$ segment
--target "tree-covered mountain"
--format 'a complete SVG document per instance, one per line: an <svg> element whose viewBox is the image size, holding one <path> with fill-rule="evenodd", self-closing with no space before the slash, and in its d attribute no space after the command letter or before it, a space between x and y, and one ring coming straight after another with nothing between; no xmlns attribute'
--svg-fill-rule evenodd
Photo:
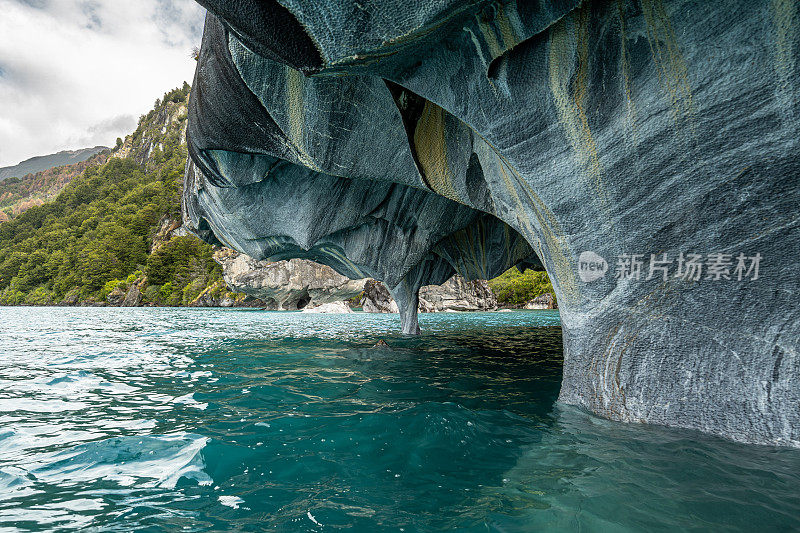
<svg viewBox="0 0 800 533"><path fill-rule="evenodd" d="M0 182L10 178L23 178L29 174L36 173L59 166L71 165L85 161L97 154L109 148L102 146L96 146L96 147L73 150L67 150L52 154L34 157L21 162L17 165L0 168Z"/></svg>
<svg viewBox="0 0 800 533"><path fill-rule="evenodd" d="M72 181L83 173L88 167L102 165L108 158L110 151L107 149L91 156L88 160L68 165L58 166L34 173L28 174L21 178L13 177L0 181L0 222L5 222L17 216L29 208L43 204L53 199Z"/></svg>
<svg viewBox="0 0 800 533"><path fill-rule="evenodd" d="M219 266L213 261L211 247L193 236L174 234L180 219L180 197L183 172L187 154L185 144L186 108L190 87L186 85L166 94L147 115L141 117L137 130L123 141L105 159L95 159L49 202L29 208L11 220L0 224L0 304L68 304L105 302L111 293L131 295L131 304L188 305L206 290L225 291Z"/></svg>

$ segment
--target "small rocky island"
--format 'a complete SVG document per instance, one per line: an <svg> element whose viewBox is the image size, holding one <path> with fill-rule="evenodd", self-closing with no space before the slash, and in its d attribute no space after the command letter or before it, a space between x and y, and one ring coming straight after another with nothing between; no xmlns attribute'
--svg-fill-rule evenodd
<svg viewBox="0 0 800 533"><path fill-rule="evenodd" d="M746 442L800 446L800 312L797 307L800 234L796 212L800 201L800 79L797 74L799 35L797 2L779 0L687 0L419 2L282 2L201 0L209 10L189 111L188 141L191 160L185 174L184 204L188 225L207 241L225 244L256 259L311 259L353 279L369 277L382 281L396 300L406 333L416 333L421 286L443 283L456 273L467 279L489 279L517 263L546 269L553 283L563 322L564 370L560 399L612 419L693 428Z"/></svg>

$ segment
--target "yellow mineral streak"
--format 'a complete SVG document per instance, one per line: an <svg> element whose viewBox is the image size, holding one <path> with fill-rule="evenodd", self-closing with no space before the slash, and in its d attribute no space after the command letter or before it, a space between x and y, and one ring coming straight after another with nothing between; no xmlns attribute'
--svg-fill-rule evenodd
<svg viewBox="0 0 800 533"><path fill-rule="evenodd" d="M426 101L422 114L416 126L414 137L414 141L417 157L427 182L434 192L459 203L463 203L454 189L453 176L448 164L445 133L444 110L434 103Z"/></svg>
<svg viewBox="0 0 800 533"><path fill-rule="evenodd" d="M506 188L517 205L516 209L519 222L524 228L524 234L530 243L536 242L538 235L543 236L548 255L544 256L542 249L537 247L536 251L542 261L549 257L554 270L547 273L555 278L562 294L557 296L567 303L577 303L580 297L575 277L573 264L568 258L565 251L566 243L566 237L556 218L515 169L495 150L498 160L498 166ZM527 213L529 207L538 221L539 233L535 228ZM524 203L518 192L516 184L520 186L530 202Z"/></svg>
<svg viewBox="0 0 800 533"><path fill-rule="evenodd" d="M636 107L632 97L630 72L631 68L627 42L627 23L624 10L624 0L617 0L617 6L620 25L620 35L621 65L623 81L627 107L627 117L629 129L635 143L636 140L636 131L637 127L636 120Z"/></svg>
<svg viewBox="0 0 800 533"><path fill-rule="evenodd" d="M650 45L652 56L658 72L659 81L668 94L675 118L677 124L685 123L689 130L690 135L694 135L694 110L693 97L688 79L688 70L681 51L670 19L664 7L662 0L642 0L641 4L648 31L648 40Z"/></svg>
<svg viewBox="0 0 800 533"><path fill-rule="evenodd" d="M507 15L504 7L500 5L497 10L496 23L503 40L503 47L506 51L512 48L519 43L519 39L516 34L511 21Z"/></svg>
<svg viewBox="0 0 800 533"><path fill-rule="evenodd" d="M549 81L559 119L581 167L591 179L592 186L602 203L606 203L602 180L602 168L600 163L597 145L591 131L586 113L586 106L588 79L589 24L590 8L587 2L570 17L566 17L553 26L550 35L549 72ZM568 30L571 21L576 31L574 37ZM573 57L575 62L573 81Z"/></svg>
<svg viewBox="0 0 800 533"><path fill-rule="evenodd" d="M580 293L575 275L573 262L569 257L566 235L555 216L520 174L500 152L495 146L473 129L476 139L480 139L496 157L495 163L505 186L514 202L519 226L523 235L542 261L549 257L554 270L548 273L554 278L562 293L557 296L565 303L577 303L580 298ZM414 136L414 142L419 163L431 188L437 193L458 202L463 203L454 190L452 173L448 165L444 132L444 110L431 102L426 102L422 115L417 124ZM518 189L521 189L528 200L523 202ZM533 222L528 214L532 210L537 222ZM542 236L544 242L539 241Z"/></svg>
<svg viewBox="0 0 800 533"><path fill-rule="evenodd" d="M305 109L304 108L304 94L303 90L304 80L304 75L299 71L287 66L286 98L287 104L287 115L289 122L289 128L288 135L292 143L297 158L299 162L310 169L322 172L322 170L308 153L306 147L304 124Z"/></svg>
<svg viewBox="0 0 800 533"><path fill-rule="evenodd" d="M343 264L348 267L351 273L362 278L368 277L361 269L359 266L354 263L343 253L339 250L335 248L325 248L323 251L328 255L338 260Z"/></svg>
<svg viewBox="0 0 800 533"><path fill-rule="evenodd" d="M775 28L776 47L775 52L775 66L778 77L779 91L784 94L791 94L792 85L795 81L795 55L793 51L793 44L795 40L795 21L797 17L798 0L772 0L773 21Z"/></svg>
<svg viewBox="0 0 800 533"><path fill-rule="evenodd" d="M500 44L496 36L493 25L490 24L483 21L479 21L478 26L480 30L489 51L490 55L493 59L499 57L504 52L504 48Z"/></svg>

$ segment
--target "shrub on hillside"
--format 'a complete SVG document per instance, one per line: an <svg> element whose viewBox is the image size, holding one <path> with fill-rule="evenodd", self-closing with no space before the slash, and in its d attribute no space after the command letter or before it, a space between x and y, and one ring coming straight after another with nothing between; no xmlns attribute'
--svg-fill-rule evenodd
<svg viewBox="0 0 800 533"><path fill-rule="evenodd" d="M490 287L496 296L500 304L516 306L523 305L532 299L545 293L554 293L552 285L546 272L539 272L528 269L521 273L516 266L501 275L489 281Z"/></svg>

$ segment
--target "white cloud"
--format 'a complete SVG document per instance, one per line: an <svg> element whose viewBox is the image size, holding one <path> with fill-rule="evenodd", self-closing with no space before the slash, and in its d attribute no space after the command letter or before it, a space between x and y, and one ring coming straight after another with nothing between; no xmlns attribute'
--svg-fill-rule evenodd
<svg viewBox="0 0 800 533"><path fill-rule="evenodd" d="M28 157L99 144L111 146L117 137L131 132L139 115L149 111L155 100L169 90L191 81L196 63L190 56L191 48L200 44L204 11L192 0L0 0L0 159L0 167L15 164Z"/></svg>

